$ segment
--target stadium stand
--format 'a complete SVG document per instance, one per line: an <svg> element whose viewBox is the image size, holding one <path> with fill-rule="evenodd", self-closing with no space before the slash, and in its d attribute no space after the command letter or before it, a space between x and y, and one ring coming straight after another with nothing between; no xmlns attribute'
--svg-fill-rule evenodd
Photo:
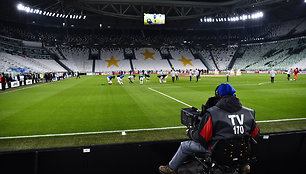
<svg viewBox="0 0 306 174"><path fill-rule="evenodd" d="M237 58L237 59L233 67L234 69L255 70L269 70L273 68L279 70L286 70L293 65L297 63L301 59L305 58L305 43L304 38L298 38L296 39L270 42L266 43L254 44L243 45L244 49L246 50L241 58Z"/></svg>
<svg viewBox="0 0 306 174"><path fill-rule="evenodd" d="M225 48L221 47L220 48L216 48L212 50L212 53L214 56L215 61L220 71L221 70L227 70L228 68L228 66L232 59L236 50L235 51L235 47L229 47Z"/></svg>
<svg viewBox="0 0 306 174"><path fill-rule="evenodd" d="M193 55L191 53L188 49L184 48L182 49L170 49L170 54L172 55L173 59L170 60L171 63L174 69L186 70L187 69L207 69L203 63L199 60L198 59L194 59Z"/></svg>
<svg viewBox="0 0 306 174"><path fill-rule="evenodd" d="M134 70L151 70L156 71L165 70L167 71L171 69L171 68L167 60L162 58L160 54L159 50L152 48L138 48L140 49L135 49L135 53L136 59L132 60L134 68Z"/></svg>
<svg viewBox="0 0 306 174"><path fill-rule="evenodd" d="M209 50L205 49L201 50L200 52L207 62L209 66L210 68L211 66L211 70L217 69L217 68L213 60L213 59L210 54Z"/></svg>
<svg viewBox="0 0 306 174"><path fill-rule="evenodd" d="M61 50L61 51L67 60L62 60L63 63L73 71L76 72L91 72L92 70L92 60L88 60L89 56L89 52L87 48L77 48L67 47L63 47L59 49Z"/></svg>
<svg viewBox="0 0 306 174"><path fill-rule="evenodd" d="M61 72L65 71L64 69L57 64L54 60L46 59L37 59L25 57L17 56L18 55L13 55L6 53L2 53L0 52L1 61L5 62L1 68L4 68L0 71L5 72L9 69L16 68L24 68L31 72Z"/></svg>
<svg viewBox="0 0 306 174"><path fill-rule="evenodd" d="M100 55L101 55L100 60L96 60L95 65L95 71L98 72L103 72L122 71L130 71L131 69L129 60L125 59L124 60L124 56L123 49L113 47L115 48L102 48L100 52L101 52Z"/></svg>

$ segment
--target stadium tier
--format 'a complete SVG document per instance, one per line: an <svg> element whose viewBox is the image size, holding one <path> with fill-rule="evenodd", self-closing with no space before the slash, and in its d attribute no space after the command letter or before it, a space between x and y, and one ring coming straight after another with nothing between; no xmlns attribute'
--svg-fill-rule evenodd
<svg viewBox="0 0 306 174"><path fill-rule="evenodd" d="M171 68L169 62L168 63L167 59L162 59L162 58L158 49L151 48L147 47L148 48L143 48L135 49L135 55L136 59L132 59L133 67L135 71L140 70L149 70L158 71L162 70L169 71Z"/></svg>

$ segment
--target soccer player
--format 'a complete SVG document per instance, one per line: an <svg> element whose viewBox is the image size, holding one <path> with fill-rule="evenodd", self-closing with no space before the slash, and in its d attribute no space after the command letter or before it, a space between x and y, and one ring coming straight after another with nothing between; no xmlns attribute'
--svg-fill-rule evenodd
<svg viewBox="0 0 306 174"><path fill-rule="evenodd" d="M129 77L128 75L129 83L133 83L134 80L135 82L135 75L130 75Z"/></svg>
<svg viewBox="0 0 306 174"><path fill-rule="evenodd" d="M286 72L287 76L287 79L289 82L290 78L292 69L288 69L287 74Z"/></svg>
<svg viewBox="0 0 306 174"><path fill-rule="evenodd" d="M230 72L228 69L226 72L227 80L227 82L229 82L229 78Z"/></svg>
<svg viewBox="0 0 306 174"><path fill-rule="evenodd" d="M200 70L196 69L195 76L196 74L196 81L197 83L200 77Z"/></svg>
<svg viewBox="0 0 306 174"><path fill-rule="evenodd" d="M141 86L142 84L143 86L143 78L144 78L142 74L140 74L139 78Z"/></svg>
<svg viewBox="0 0 306 174"><path fill-rule="evenodd" d="M80 78L80 74L81 73L77 72L77 76L76 79Z"/></svg>
<svg viewBox="0 0 306 174"><path fill-rule="evenodd" d="M177 69L175 72L176 80L179 80L179 71Z"/></svg>
<svg viewBox="0 0 306 174"><path fill-rule="evenodd" d="M112 80L113 78L114 80L115 76L109 76L107 77L108 83L109 85L113 85Z"/></svg>
<svg viewBox="0 0 306 174"><path fill-rule="evenodd" d="M298 75L299 71L299 70L300 69L296 68L293 73L294 73L294 79L297 80Z"/></svg>
<svg viewBox="0 0 306 174"><path fill-rule="evenodd" d="M175 77L175 72L176 71L172 70L171 71L172 82L174 83Z"/></svg>
<svg viewBox="0 0 306 174"><path fill-rule="evenodd" d="M145 71L144 75L147 81L151 79L150 78L149 72Z"/></svg>
<svg viewBox="0 0 306 174"><path fill-rule="evenodd" d="M276 75L276 72L272 69L270 72L271 83L273 84L274 83L274 79Z"/></svg>
<svg viewBox="0 0 306 174"><path fill-rule="evenodd" d="M117 74L117 79L119 84L122 85L123 85L122 78L123 80L124 76L119 74L118 76Z"/></svg>
<svg viewBox="0 0 306 174"><path fill-rule="evenodd" d="M190 81L192 81L193 70L191 68L190 70L190 74L189 72L190 77Z"/></svg>
<svg viewBox="0 0 306 174"><path fill-rule="evenodd" d="M163 74L161 75L156 76L159 78L160 85L162 82L166 82L167 75Z"/></svg>

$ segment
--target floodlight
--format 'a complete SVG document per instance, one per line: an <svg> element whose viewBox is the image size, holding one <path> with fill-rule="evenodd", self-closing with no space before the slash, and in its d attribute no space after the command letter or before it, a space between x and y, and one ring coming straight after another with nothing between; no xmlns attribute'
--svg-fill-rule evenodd
<svg viewBox="0 0 306 174"><path fill-rule="evenodd" d="M86 16L83 16L83 19L86 19Z"/></svg>
<svg viewBox="0 0 306 174"><path fill-rule="evenodd" d="M201 24L203 21L203 19L201 17L200 20Z"/></svg>
<svg viewBox="0 0 306 174"><path fill-rule="evenodd" d="M30 8L29 7L25 7L25 9L24 9L27 13L30 12Z"/></svg>
<svg viewBox="0 0 306 174"><path fill-rule="evenodd" d="M17 9L21 11L24 10L24 6L20 3L17 5Z"/></svg>

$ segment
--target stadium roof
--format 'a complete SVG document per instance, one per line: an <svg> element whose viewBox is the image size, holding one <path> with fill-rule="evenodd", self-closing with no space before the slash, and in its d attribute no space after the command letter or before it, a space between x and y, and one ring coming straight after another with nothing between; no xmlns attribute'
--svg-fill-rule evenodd
<svg viewBox="0 0 306 174"><path fill-rule="evenodd" d="M6 20L24 23L34 23L42 25L51 25L49 24L61 25L63 22L68 23L74 23L78 26L82 25L87 26L97 26L102 23L103 26L122 27L128 28L143 27L143 13L159 13L166 14L166 25L163 27L178 28L202 28L198 24L200 18L205 16L216 17L227 17L232 15L249 14L259 11L265 11L265 21L276 21L305 16L305 4L303 0L183 0L99 0L1 0L0 15L2 20ZM60 20L47 18L43 16L38 17L30 14L22 14L17 11L16 6L20 3L44 11L49 11L55 13L67 14L86 15L87 17L86 21L69 21L69 19L64 19ZM203 26L205 29L207 26Z"/></svg>

